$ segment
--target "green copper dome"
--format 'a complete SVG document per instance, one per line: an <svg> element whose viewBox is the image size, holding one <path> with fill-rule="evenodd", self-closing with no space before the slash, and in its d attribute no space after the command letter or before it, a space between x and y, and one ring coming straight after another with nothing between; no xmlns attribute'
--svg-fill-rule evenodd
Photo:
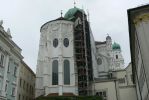
<svg viewBox="0 0 149 100"><path fill-rule="evenodd" d="M84 10L76 7L69 9L65 15L64 18L68 20L69 20L73 19L76 12L79 11L85 13Z"/></svg>
<svg viewBox="0 0 149 100"><path fill-rule="evenodd" d="M114 42L113 46L112 44L112 49L115 50L121 50L121 48L119 44Z"/></svg>

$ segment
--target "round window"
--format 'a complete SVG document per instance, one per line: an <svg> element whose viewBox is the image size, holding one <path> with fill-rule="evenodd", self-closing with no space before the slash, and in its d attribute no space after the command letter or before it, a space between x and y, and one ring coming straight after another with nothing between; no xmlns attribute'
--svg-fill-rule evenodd
<svg viewBox="0 0 149 100"><path fill-rule="evenodd" d="M67 47L69 46L69 42L68 38L65 38L63 42L64 42L64 46Z"/></svg>
<svg viewBox="0 0 149 100"><path fill-rule="evenodd" d="M97 64L100 65L102 64L102 59L100 58L97 59Z"/></svg>
<svg viewBox="0 0 149 100"><path fill-rule="evenodd" d="M56 47L58 46L58 39L56 37L53 41L53 46Z"/></svg>

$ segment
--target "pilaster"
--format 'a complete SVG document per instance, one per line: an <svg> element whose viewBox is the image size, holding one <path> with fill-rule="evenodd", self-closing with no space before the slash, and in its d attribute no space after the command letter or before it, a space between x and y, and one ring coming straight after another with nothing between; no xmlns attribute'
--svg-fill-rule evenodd
<svg viewBox="0 0 149 100"><path fill-rule="evenodd" d="M4 67L5 68L4 71L3 83L2 90L2 96L6 97L5 87L7 78L7 73L9 62L9 55L6 55L6 59Z"/></svg>

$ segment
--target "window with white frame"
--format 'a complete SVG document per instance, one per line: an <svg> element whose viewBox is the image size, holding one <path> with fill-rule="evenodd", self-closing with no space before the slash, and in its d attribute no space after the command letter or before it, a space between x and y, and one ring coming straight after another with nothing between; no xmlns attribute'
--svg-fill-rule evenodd
<svg viewBox="0 0 149 100"><path fill-rule="evenodd" d="M9 62L7 72L10 72L10 60Z"/></svg>
<svg viewBox="0 0 149 100"><path fill-rule="evenodd" d="M107 92L104 90L96 92L96 96L100 96L104 99L102 100L108 100L107 97Z"/></svg>
<svg viewBox="0 0 149 100"><path fill-rule="evenodd" d="M0 78L0 90L1 92L2 84L2 80Z"/></svg>
<svg viewBox="0 0 149 100"><path fill-rule="evenodd" d="M17 76L17 67L14 67L14 76Z"/></svg>
<svg viewBox="0 0 149 100"><path fill-rule="evenodd" d="M16 96L15 95L16 88L14 86L12 89L12 96Z"/></svg>
<svg viewBox="0 0 149 100"><path fill-rule="evenodd" d="M70 83L70 64L69 60L64 60L64 85L69 85Z"/></svg>
<svg viewBox="0 0 149 100"><path fill-rule="evenodd" d="M0 65L3 66L4 66L4 55L2 53L0 56Z"/></svg>
<svg viewBox="0 0 149 100"><path fill-rule="evenodd" d="M52 63L52 85L58 85L58 60L54 60Z"/></svg>
<svg viewBox="0 0 149 100"><path fill-rule="evenodd" d="M6 82L5 88L5 92L7 92L8 84Z"/></svg>
<svg viewBox="0 0 149 100"><path fill-rule="evenodd" d="M118 82L122 84L123 83L125 83L125 78L121 78L117 80L119 81Z"/></svg>

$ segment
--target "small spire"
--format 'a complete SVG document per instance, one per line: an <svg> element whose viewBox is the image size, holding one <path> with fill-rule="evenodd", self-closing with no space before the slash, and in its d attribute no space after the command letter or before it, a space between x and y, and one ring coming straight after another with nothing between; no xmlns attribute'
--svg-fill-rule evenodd
<svg viewBox="0 0 149 100"><path fill-rule="evenodd" d="M7 33L10 39L11 37L12 39L11 35L10 28L7 29Z"/></svg>
<svg viewBox="0 0 149 100"><path fill-rule="evenodd" d="M109 36L108 32L107 35L108 36Z"/></svg>
<svg viewBox="0 0 149 100"><path fill-rule="evenodd" d="M8 28L7 31L7 33L10 33L10 28Z"/></svg>
<svg viewBox="0 0 149 100"><path fill-rule="evenodd" d="M61 17L63 17L63 13L61 9Z"/></svg>
<svg viewBox="0 0 149 100"><path fill-rule="evenodd" d="M0 20L0 26L2 26L3 22L3 20Z"/></svg>
<svg viewBox="0 0 149 100"><path fill-rule="evenodd" d="M76 7L76 3L75 0L74 1L74 9Z"/></svg>

